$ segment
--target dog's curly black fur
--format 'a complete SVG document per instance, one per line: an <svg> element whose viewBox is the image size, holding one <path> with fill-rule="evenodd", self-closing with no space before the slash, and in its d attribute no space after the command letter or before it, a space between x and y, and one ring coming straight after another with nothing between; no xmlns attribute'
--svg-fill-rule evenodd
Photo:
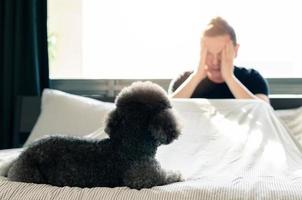
<svg viewBox="0 0 302 200"><path fill-rule="evenodd" d="M100 186L107 187L127 186L131 188L139 189L181 181L180 174L164 171L155 158L157 147L162 144L168 144L178 137L180 133L179 127L172 110L171 105L164 90L159 86L150 82L136 82L121 91L115 101L116 107L108 116L105 130L110 138L102 140L94 140L82 139L74 137L54 136L42 139L34 143L24 151L14 163L8 173L8 178L13 181L40 183L49 184L57 186L96 187Z"/></svg>

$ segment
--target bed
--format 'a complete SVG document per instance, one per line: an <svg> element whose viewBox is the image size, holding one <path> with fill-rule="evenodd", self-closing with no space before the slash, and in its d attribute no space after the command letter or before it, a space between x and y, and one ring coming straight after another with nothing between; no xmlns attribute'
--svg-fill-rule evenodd
<svg viewBox="0 0 302 200"><path fill-rule="evenodd" d="M23 148L4 150L0 150L0 199L136 199L254 199L302 199L302 150L301 145L302 125L302 108L276 111L266 103L255 100L229 100L181 99L172 101L173 107L182 125L182 134L178 140L169 145L160 147L156 155L163 168L180 171L186 180L182 182L140 190L131 189L126 187L109 188L101 187L95 188L57 187L41 184L18 183L7 180L5 176L12 161L22 152ZM25 147L35 140L53 133L61 133L67 135L75 135L81 137L102 138L107 137L103 130L106 115L114 108L114 104L103 102L50 89L44 91L42 98L41 113L35 126L26 142Z"/></svg>

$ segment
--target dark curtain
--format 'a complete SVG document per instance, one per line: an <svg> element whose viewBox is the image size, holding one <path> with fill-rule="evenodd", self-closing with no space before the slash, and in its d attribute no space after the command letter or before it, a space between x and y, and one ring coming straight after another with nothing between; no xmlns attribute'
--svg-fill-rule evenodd
<svg viewBox="0 0 302 200"><path fill-rule="evenodd" d="M47 0L0 0L0 91L1 96L0 113L1 119L0 134L0 149L11 148L12 144L14 119L16 114L14 108L16 99L18 95L40 95L42 90L49 86L48 54L47 45Z"/></svg>

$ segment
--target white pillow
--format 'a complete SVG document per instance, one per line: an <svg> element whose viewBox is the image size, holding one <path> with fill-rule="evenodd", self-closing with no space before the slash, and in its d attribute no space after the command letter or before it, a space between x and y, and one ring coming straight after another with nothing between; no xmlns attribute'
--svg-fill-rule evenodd
<svg viewBox="0 0 302 200"><path fill-rule="evenodd" d="M275 113L289 130L291 134L295 137L298 142L302 145L302 107L294 109L279 110L276 110Z"/></svg>
<svg viewBox="0 0 302 200"><path fill-rule="evenodd" d="M35 140L39 139L47 135L59 135L84 136L92 133L96 133L100 134L103 132L105 120L107 115L111 110L115 108L114 103L104 102L89 98L71 94L66 93L61 91L49 89L45 89L42 95L41 108L41 112L39 117L30 135L25 144L25 146L31 143ZM95 134L93 134L92 137L99 137Z"/></svg>

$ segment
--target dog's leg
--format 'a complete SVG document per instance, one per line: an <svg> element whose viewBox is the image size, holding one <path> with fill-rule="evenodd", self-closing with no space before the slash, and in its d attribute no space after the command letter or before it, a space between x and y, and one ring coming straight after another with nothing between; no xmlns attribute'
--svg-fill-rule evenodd
<svg viewBox="0 0 302 200"><path fill-rule="evenodd" d="M35 163L32 159L25 159L21 158L21 159L16 160L12 165L8 172L8 179L14 181L20 182L37 183L45 183L45 181L39 169Z"/></svg>
<svg viewBox="0 0 302 200"><path fill-rule="evenodd" d="M130 187L131 188L141 189L142 188L151 188L149 187L164 185L176 182L182 181L180 174L178 174L171 172L166 173L155 160L145 160L143 161L135 162L130 168L130 169L125 172L123 181L125 185Z"/></svg>
<svg viewBox="0 0 302 200"><path fill-rule="evenodd" d="M165 171L165 180L166 184L170 184L171 183L184 181L184 180L181 175L181 174L176 172L170 171Z"/></svg>

